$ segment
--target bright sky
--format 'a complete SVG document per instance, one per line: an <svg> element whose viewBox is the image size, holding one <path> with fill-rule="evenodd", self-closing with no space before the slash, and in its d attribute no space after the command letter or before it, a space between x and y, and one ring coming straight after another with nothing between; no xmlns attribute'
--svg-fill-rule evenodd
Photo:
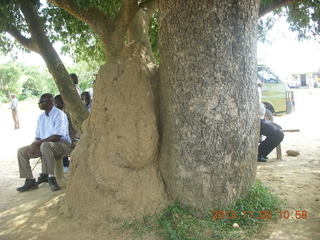
<svg viewBox="0 0 320 240"><path fill-rule="evenodd" d="M298 41L296 33L291 32L288 28L288 24L286 23L285 19L281 19L277 22L276 22L272 30L268 34L268 39L272 42L264 44L259 42L258 45L258 63L267 65L278 75L284 78L288 75L293 73L297 73L316 72L320 69L320 63L319 59L320 55L320 43L312 40L305 40L301 42Z"/></svg>
<svg viewBox="0 0 320 240"><path fill-rule="evenodd" d="M36 65L45 66L45 63L42 57L38 54L33 52L27 53L25 53L21 51L16 50L15 53L11 53L11 56L4 56L0 55L0 64L8 62L13 59L11 58L13 57L17 60L29 65ZM62 54L58 52L59 55L63 62L68 65L72 65L73 61L71 57L69 56L62 55ZM54 46L55 49L59 51L61 47L61 43L55 43Z"/></svg>

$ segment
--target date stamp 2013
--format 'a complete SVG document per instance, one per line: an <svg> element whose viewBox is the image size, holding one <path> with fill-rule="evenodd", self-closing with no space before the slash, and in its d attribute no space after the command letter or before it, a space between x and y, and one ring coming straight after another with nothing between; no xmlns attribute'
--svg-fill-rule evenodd
<svg viewBox="0 0 320 240"><path fill-rule="evenodd" d="M246 219L248 218L253 219L251 218L260 219L264 219L266 220L279 217L283 219L307 219L308 217L308 212L305 210L295 210L297 211L281 210L276 212L264 210L258 212L248 211L244 211L224 210L214 210L210 212L212 214L211 218L215 220L222 219L240 219L238 218Z"/></svg>

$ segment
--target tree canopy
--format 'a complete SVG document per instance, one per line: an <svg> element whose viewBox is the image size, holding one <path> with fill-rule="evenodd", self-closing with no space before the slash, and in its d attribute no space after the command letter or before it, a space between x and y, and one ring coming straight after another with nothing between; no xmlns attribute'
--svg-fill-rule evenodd
<svg viewBox="0 0 320 240"><path fill-rule="evenodd" d="M283 1L279 0L263 0L260 7L259 32L259 37L262 41L270 28L271 29L274 24L276 24L276 16L286 17L290 30L297 33L299 41L300 40L313 38L320 42L320 2L316 0ZM271 13L272 11L273 15L268 15L264 17L267 13Z"/></svg>
<svg viewBox="0 0 320 240"><path fill-rule="evenodd" d="M93 29L86 24L65 11L49 2L33 0L36 5L42 20L45 25L46 34L52 42L58 41L63 42L62 51L72 55L76 61L86 61L96 66L102 64L106 59L101 40ZM259 16L261 17L272 11L275 15L282 16L286 16L291 30L298 33L299 39L314 38L319 39L320 29L320 3L316 0L261 0ZM24 50L27 49L37 52L37 48L30 37L30 33L24 18L15 1L4 0L0 0L0 50L5 54L9 53L14 47ZM87 9L95 9L99 12L105 13L108 18L113 19L119 11L122 4L120 0L111 0L105 1L93 0L87 1L81 0L72 1L80 8ZM157 44L157 33L158 29L157 22L157 14L153 14L149 21L150 27L150 40L153 52L156 58L159 56ZM273 16L259 19L259 38L263 40L268 31L276 21ZM8 33L16 39L10 38L7 33ZM23 43L23 45L17 43Z"/></svg>

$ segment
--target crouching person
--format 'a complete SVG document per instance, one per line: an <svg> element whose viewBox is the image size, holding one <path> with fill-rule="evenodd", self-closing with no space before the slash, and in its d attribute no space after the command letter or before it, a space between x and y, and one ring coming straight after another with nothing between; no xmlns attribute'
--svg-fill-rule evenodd
<svg viewBox="0 0 320 240"><path fill-rule="evenodd" d="M38 105L40 109L45 111L39 116L35 136L35 140L31 145L23 147L18 150L18 158L20 178L25 178L25 184L16 190L20 192L23 192L38 188L38 184L45 182L48 182L49 186L52 191L56 191L60 189L58 184L54 175L54 169L55 159L71 153L71 142L68 131L68 121L65 113L54 106L54 99L52 95L48 93L41 95ZM30 164L30 159L40 157L41 157L42 163L42 172L39 177L37 183L33 176Z"/></svg>

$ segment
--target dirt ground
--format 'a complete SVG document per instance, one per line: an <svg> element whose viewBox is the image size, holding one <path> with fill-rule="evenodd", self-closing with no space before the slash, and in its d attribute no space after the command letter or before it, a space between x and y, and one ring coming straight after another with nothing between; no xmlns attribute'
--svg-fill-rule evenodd
<svg viewBox="0 0 320 240"><path fill-rule="evenodd" d="M257 179L260 180L284 200L285 204L283 210L290 214L288 219L282 218L276 223L267 222L260 234L252 238L258 240L266 239L271 240L320 240L320 234L320 106L320 89L301 89L295 90L296 104L296 112L287 116L276 117L275 121L285 129L300 129L300 132L286 133L282 146L282 160L276 160L275 152L271 153L268 163L258 163ZM116 223L113 226L106 222L88 224L85 220L78 219L76 220L64 214L63 207L64 190L56 192L51 192L46 184L42 184L38 190L22 193L16 192L15 188L23 184L23 180L18 178L19 173L16 156L16 152L19 147L29 144L33 139L36 120L41 111L37 109L36 101L20 103L19 114L21 130L13 130L13 122L11 116L11 112L6 104L0 104L0 132L2 136L0 140L1 147L0 164L0 240L69 240L131 239L130 237L117 231ZM300 155L296 157L289 157L284 153L289 149L298 150ZM36 165L34 172L36 177L40 170L40 165ZM142 239L158 239L152 235L147 235ZM305 214L302 219L297 219L300 211ZM31 163L33 167L38 159L34 159ZM276 215L281 213L272 213Z"/></svg>

